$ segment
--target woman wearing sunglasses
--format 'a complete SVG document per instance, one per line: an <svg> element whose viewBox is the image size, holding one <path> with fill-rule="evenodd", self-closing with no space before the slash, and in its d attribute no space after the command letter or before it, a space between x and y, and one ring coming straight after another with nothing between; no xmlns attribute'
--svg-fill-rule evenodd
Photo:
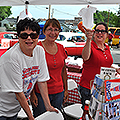
<svg viewBox="0 0 120 120"><path fill-rule="evenodd" d="M93 81L96 74L100 74L100 71L101 67L111 67L111 66L113 63L113 59L108 45L104 43L106 38L108 37L108 28L106 24L104 23L99 23L95 26L94 30L87 29L83 26L86 32L85 32L87 39L86 43L82 52L82 56L84 63L83 62L83 67L82 76L79 85L80 85L79 87L81 95L81 100L83 107L82 107L84 110L85 100L90 100L91 95L90 90L90 82L92 79Z"/></svg>
<svg viewBox="0 0 120 120"><path fill-rule="evenodd" d="M47 81L48 91L51 105L55 107L56 108L61 109L61 106L63 102L63 98L64 99L64 103L68 98L67 83L67 76L66 69L65 60L67 57L64 47L60 44L56 43L55 41L57 38L61 29L60 24L57 19L52 18L54 19L48 19L45 24L43 30L44 35L46 36L44 41L37 43L44 48L45 52L48 69L50 77L49 81ZM39 91L38 86L36 83L35 87L34 92L35 90L35 94L31 95L31 101L33 105L33 111L34 117L36 117L46 111L43 101L43 100Z"/></svg>
<svg viewBox="0 0 120 120"><path fill-rule="evenodd" d="M19 43L14 46L7 51L0 59L0 70L1 74L0 75L0 120L17 120L17 115L20 110L21 106L22 107L27 115L29 120L34 120L34 118L28 104L27 99L29 96L36 82L38 83L39 89L42 95L46 109L49 111L53 111L58 112L55 108L51 106L49 99L48 94L47 84L46 81L49 80L49 75L45 58L44 49L41 47L37 45L39 36L40 28L39 24L32 20L27 18L19 21L17 25L17 31L19 38Z"/></svg>

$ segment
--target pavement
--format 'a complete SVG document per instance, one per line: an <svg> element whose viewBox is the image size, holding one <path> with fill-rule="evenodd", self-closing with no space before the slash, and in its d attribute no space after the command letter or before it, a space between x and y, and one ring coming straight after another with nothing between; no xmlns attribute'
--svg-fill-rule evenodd
<svg viewBox="0 0 120 120"><path fill-rule="evenodd" d="M111 50L113 56L114 64L118 64L120 67L120 48L113 47Z"/></svg>

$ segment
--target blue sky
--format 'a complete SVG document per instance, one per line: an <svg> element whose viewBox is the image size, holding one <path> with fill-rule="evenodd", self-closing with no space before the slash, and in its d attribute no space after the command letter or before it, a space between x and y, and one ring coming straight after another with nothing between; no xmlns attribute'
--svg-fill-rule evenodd
<svg viewBox="0 0 120 120"><path fill-rule="evenodd" d="M78 13L80 10L81 9L85 7L87 7L87 5L51 5L51 16L52 14L52 10L54 10L53 15L54 18L59 19L74 19L74 17L79 17ZM29 5L28 7L28 11L32 14L33 18L37 19L40 18L46 18L47 20L48 16L49 10L45 8L50 6L46 5ZM92 7L96 7L97 9L97 10L101 11L105 10L106 11L110 10L111 11L114 13L116 13L117 10L118 12L119 5L91 5ZM25 10L25 6L13 6L11 9L12 13L11 18L12 16L16 18L18 15L19 17L20 12L24 10Z"/></svg>

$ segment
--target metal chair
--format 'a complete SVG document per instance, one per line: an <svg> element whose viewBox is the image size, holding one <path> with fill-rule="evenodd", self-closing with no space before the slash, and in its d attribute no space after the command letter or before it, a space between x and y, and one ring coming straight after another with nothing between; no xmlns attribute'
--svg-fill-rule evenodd
<svg viewBox="0 0 120 120"><path fill-rule="evenodd" d="M60 113L52 112L48 111L42 114L35 118L35 120L64 120L64 118L61 112L56 108L59 112Z"/></svg>
<svg viewBox="0 0 120 120"><path fill-rule="evenodd" d="M77 119L81 118L83 113L83 109L82 108L81 109L82 105L83 104L75 103L71 105L69 105L66 107L62 108L63 111L61 112L63 112L67 115L76 119ZM77 84L74 80L70 79L68 79L67 83L68 81L68 90L72 90L76 88L78 88L77 85ZM81 97L79 91L78 92L80 97Z"/></svg>

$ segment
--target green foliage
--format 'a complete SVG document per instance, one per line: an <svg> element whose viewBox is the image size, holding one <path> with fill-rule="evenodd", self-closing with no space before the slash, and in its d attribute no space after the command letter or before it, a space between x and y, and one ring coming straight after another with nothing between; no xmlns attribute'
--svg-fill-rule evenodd
<svg viewBox="0 0 120 120"><path fill-rule="evenodd" d="M116 21L115 26L116 26L120 27L120 4L118 10L117 15L118 19L116 19Z"/></svg>
<svg viewBox="0 0 120 120"><path fill-rule="evenodd" d="M107 26L109 27L113 27L111 26L116 27L120 27L120 5L119 7L118 14L112 12L106 11L99 11L97 10L95 14L94 12L94 22L95 24L100 22L104 22L109 25Z"/></svg>
<svg viewBox="0 0 120 120"><path fill-rule="evenodd" d="M0 9L0 21L1 21L8 17L12 14L10 9L12 8L9 6L1 6Z"/></svg>

